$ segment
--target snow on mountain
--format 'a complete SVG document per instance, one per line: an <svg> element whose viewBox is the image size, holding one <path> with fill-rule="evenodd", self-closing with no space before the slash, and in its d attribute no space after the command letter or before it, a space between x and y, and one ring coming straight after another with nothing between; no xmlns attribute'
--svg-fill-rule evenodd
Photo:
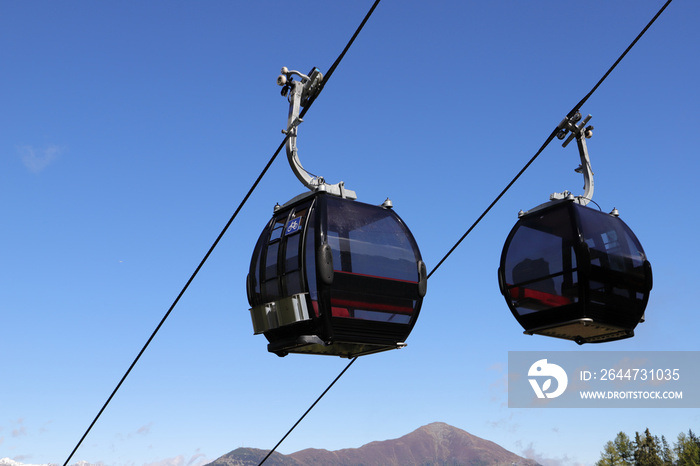
<svg viewBox="0 0 700 466"><path fill-rule="evenodd" d="M0 458L0 466L59 466L53 463L37 464L22 463L7 457L3 458ZM68 466L103 466L98 464L97 465L93 465L86 461L80 461Z"/></svg>

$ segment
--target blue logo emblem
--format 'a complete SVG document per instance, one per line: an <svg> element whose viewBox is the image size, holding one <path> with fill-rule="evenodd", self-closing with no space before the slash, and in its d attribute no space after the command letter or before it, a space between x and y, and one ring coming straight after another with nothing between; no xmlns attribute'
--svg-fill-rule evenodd
<svg viewBox="0 0 700 466"><path fill-rule="evenodd" d="M301 230L301 226L303 217L298 217L289 221L285 229L285 235L289 235L297 232Z"/></svg>

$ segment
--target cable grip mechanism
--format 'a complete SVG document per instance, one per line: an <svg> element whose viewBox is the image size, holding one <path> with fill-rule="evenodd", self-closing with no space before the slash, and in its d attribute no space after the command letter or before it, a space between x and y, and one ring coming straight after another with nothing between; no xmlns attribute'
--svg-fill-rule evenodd
<svg viewBox="0 0 700 466"><path fill-rule="evenodd" d="M302 166L299 159L297 144L298 127L303 121L300 117L301 107L308 107L318 95L322 89L323 75L318 68L314 68L306 75L294 70L290 70L286 67L282 67L281 73L277 78L277 84L282 87L281 95L287 98L290 103L287 126L282 132L288 136L286 146L287 156L291 169L304 186L313 191L324 191L343 198L356 199L356 192L346 189L342 181L335 184L327 184L323 177L313 175ZM294 80L294 76L298 76L299 80Z"/></svg>
<svg viewBox="0 0 700 466"><path fill-rule="evenodd" d="M557 138L561 140L565 140L561 147L566 147L574 138L576 139L581 163L575 171L582 174L584 178L584 194L579 196L573 196L568 190L561 193L554 193L550 195L550 200L557 200L574 198L574 201L582 205L587 205L592 199L594 188L593 174L587 148L586 139L592 138L592 132L594 128L592 125L586 126L592 117L590 114L581 121L581 113L577 111L573 116L564 118L558 126Z"/></svg>

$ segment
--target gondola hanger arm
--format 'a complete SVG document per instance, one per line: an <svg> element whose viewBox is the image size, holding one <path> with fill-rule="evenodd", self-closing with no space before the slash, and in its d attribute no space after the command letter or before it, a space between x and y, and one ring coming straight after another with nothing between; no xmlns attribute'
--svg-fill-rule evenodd
<svg viewBox="0 0 700 466"><path fill-rule="evenodd" d="M308 75L283 67L280 74L277 78L277 84L282 87L281 94L287 97L290 105L289 110L287 126L283 133L288 135L286 149L288 161L293 172L303 185L312 191L324 191L343 198L356 199L357 197L354 191L346 189L343 182L332 184L326 183L323 177L313 175L304 168L299 159L297 144L298 127L303 121L300 117L301 108L310 105L320 92L322 87L323 75L317 68L313 68ZM299 76L300 80L294 80L294 76Z"/></svg>
<svg viewBox="0 0 700 466"><path fill-rule="evenodd" d="M573 197L575 202L585 206L592 200L594 189L593 173L587 148L586 139L592 138L593 125L586 126L592 117L590 114L581 121L581 114L577 111L573 116L564 118L558 127L559 131L556 136L561 140L566 139L561 147L566 147L575 137L577 144L581 163L575 171L582 174L584 178L584 191L583 195L574 197L568 190L561 193L554 193L550 195L550 200L568 199Z"/></svg>

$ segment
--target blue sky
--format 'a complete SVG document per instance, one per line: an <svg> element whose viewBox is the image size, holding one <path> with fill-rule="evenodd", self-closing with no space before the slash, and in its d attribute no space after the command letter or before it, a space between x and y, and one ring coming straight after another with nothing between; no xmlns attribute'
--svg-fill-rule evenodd
<svg viewBox="0 0 700 466"><path fill-rule="evenodd" d="M288 107L274 81L282 65L305 72L315 66L327 71L369 8L371 1L337 2L5 2L0 3L0 129L0 201L3 213L0 302L3 334L0 393L0 456L27 463L62 464L280 142ZM694 409L586 410L508 409L505 386L508 351L698 350L695 187L699 164L695 124L699 99L699 3L676 0L581 110L593 114L594 136L588 143L596 182L595 201L608 211L615 207L639 237L653 266L655 285L643 323L633 339L597 346L523 335L498 292L496 273L502 246L520 211L543 203L553 191L581 191L577 149L553 143L431 279L420 317L405 349L361 358L278 450L286 454L308 447L337 449L400 436L434 420L448 423L548 465L592 464L615 433L649 430L670 439L698 425L700 412ZM333 182L344 180L363 202L380 204L387 196L414 233L430 270L538 148L564 115L583 97L660 7L662 1L557 1L429 2L384 0L299 128L299 149L303 166ZM244 285L252 249L274 206L304 191L281 155L73 459L116 465L188 465L211 460L240 446L271 448L345 365L346 359L293 355L282 359L267 353L265 338L253 335Z"/></svg>

